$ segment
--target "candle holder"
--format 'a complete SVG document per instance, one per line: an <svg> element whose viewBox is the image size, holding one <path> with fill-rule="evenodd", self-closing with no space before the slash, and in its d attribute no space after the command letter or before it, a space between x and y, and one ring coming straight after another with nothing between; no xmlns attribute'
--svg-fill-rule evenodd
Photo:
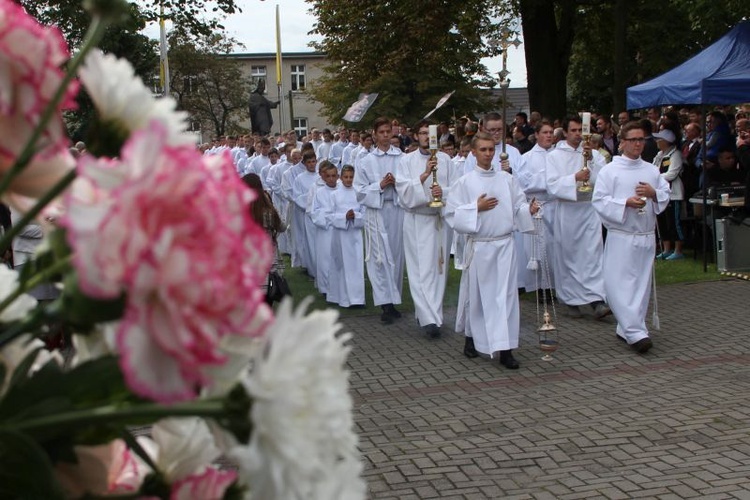
<svg viewBox="0 0 750 500"><path fill-rule="evenodd" d="M428 162L435 161L435 166L433 166L431 170L432 174L432 179L431 190L439 185L437 178L437 154L438 146L437 125L428 125L429 146L430 156ZM441 196L433 196L432 199L427 205L431 208L441 208L445 206Z"/></svg>

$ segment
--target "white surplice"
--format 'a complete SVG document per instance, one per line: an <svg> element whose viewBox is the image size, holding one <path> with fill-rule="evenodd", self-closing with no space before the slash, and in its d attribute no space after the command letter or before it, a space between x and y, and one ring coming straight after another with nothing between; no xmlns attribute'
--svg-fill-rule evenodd
<svg viewBox="0 0 750 500"><path fill-rule="evenodd" d="M377 148L363 158L355 168L354 187L357 193L358 201L366 207L365 216L365 259L368 275L373 291L374 305L393 304L400 304L403 281L404 254L403 249L403 210L399 205L397 192L393 186L388 186L382 191L379 183L388 172L394 175L402 154L400 149L392 146L385 152Z"/></svg>
<svg viewBox="0 0 750 500"><path fill-rule="evenodd" d="M516 147L510 144L505 144L505 151L508 156L508 162L514 176L517 170L522 168L524 160L522 155ZM520 288L525 288L526 268L526 262L522 262L520 258L517 261L516 273L517 275L517 286ZM503 148L502 143L495 145L495 153L491 162L491 167L500 170L501 168L501 162L500 158ZM518 257L523 254L524 242L524 236L516 231L513 236L514 243ZM476 158L471 151L463 163L464 171L466 173L473 171L476 166Z"/></svg>
<svg viewBox="0 0 750 500"><path fill-rule="evenodd" d="M466 336L473 337L475 347L479 352L491 355L498 351L517 348L519 341L520 313L517 289L516 256L513 234L514 229L525 232L533 231L533 223L526 197L514 177L505 172L494 169L486 171L477 166L473 171L458 179L452 187L446 210L446 220L453 229L467 236L464 263L461 279L455 332L464 332ZM481 212L477 211L477 200L481 194L497 198L498 204L494 209Z"/></svg>
<svg viewBox="0 0 750 500"><path fill-rule="evenodd" d="M523 283L527 292L543 289L554 288L554 268L553 264L554 246L554 232L553 228L556 202L547 192L546 173L546 155L553 150L546 150L537 144L532 149L523 155L524 160L520 166L514 170L514 174L525 193L529 202L533 199L537 200L542 207L540 211L542 220L534 234L523 234L523 249L519 253L519 267L524 275ZM532 260L536 261L536 270L531 268L530 264ZM545 274L549 274L549 280Z"/></svg>
<svg viewBox="0 0 750 500"><path fill-rule="evenodd" d="M292 165L286 161L280 161L269 169L268 178L268 189L271 191L272 201L280 216L285 225L290 226L291 222L288 218L288 201L284 196L282 190L282 181L283 175ZM277 239L277 243L279 252L291 255L290 231L286 231L278 234Z"/></svg>
<svg viewBox="0 0 750 500"><path fill-rule="evenodd" d="M333 227L330 252L331 264L329 272L327 301L345 307L365 304L364 257L363 231L365 208L357 202L357 196L353 187L348 188L341 186L333 192L332 200L334 214L332 220ZM354 212L354 219L348 220L345 215L351 208Z"/></svg>
<svg viewBox="0 0 750 500"><path fill-rule="evenodd" d="M591 192L582 193L577 190L578 184L573 177L583 166L583 147L574 148L565 141L560 141L554 150L547 154L546 177L548 193L558 201L555 212L553 230L554 246L553 257L556 291L558 298L567 305L578 306L605 300L605 295L602 264L603 253L601 220L591 205ZM605 164L603 157L596 151L592 151L593 157L589 162L590 176L589 184L595 185L598 173Z"/></svg>
<svg viewBox="0 0 750 500"><path fill-rule="evenodd" d="M289 233L288 240L289 244L288 247L291 258L291 267L303 267L298 242L300 236L304 237L304 229L299 228L304 226L304 221L299 219L294 201L293 190L294 184L296 177L306 170L301 162L292 166L285 171L282 176L281 187L281 192L286 201L285 219L289 228L287 231Z"/></svg>
<svg viewBox="0 0 750 500"><path fill-rule="evenodd" d="M299 265L307 270L310 275L314 277L314 267L315 263L312 257L312 250L309 244L308 234L307 210L310 190L319 176L316 172L310 172L306 170L294 179L292 197L294 204L293 220L295 249L299 259Z"/></svg>
<svg viewBox="0 0 750 500"><path fill-rule="evenodd" d="M657 167L640 159L635 160L616 155L599 174L593 194L592 204L608 231L604 254L604 283L609 305L617 321L617 334L632 344L649 336L645 321L648 307L655 250L655 234L656 214L660 213L669 205L670 191L667 181L660 175ZM628 197L635 196L635 188L639 182L645 182L655 188L657 201L648 200L643 215L637 209L624 206Z"/></svg>
<svg viewBox="0 0 750 500"><path fill-rule="evenodd" d="M329 289L329 272L331 265L331 245L333 230L334 206L333 197L339 186L329 187L328 185L324 185L315 189L315 195L312 204L312 208L310 213L312 221L316 227L315 237L316 277L316 285L320 293L327 294Z"/></svg>
<svg viewBox="0 0 750 500"><path fill-rule="evenodd" d="M443 320L443 300L447 277L451 235L452 231L448 225L444 223L443 208L431 208L427 205L432 199L431 191L432 175L428 176L424 183L420 182L420 176L425 170L430 154L418 150L402 156L395 173L399 202L404 209L403 233L405 261L410 290L415 308L415 316L420 326L434 324L441 327ZM446 153L438 152L437 180L443 192L442 200L445 204L450 195L450 187L456 180L450 157Z"/></svg>

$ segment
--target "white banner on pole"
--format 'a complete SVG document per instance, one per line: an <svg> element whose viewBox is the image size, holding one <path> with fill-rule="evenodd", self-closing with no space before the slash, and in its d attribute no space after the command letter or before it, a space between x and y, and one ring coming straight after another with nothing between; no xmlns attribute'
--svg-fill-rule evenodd
<svg viewBox="0 0 750 500"><path fill-rule="evenodd" d="M447 94L442 97L438 102L434 109L427 114L424 118L425 119L429 118L435 111L444 105L447 101L453 94L455 90Z"/></svg>
<svg viewBox="0 0 750 500"><path fill-rule="evenodd" d="M343 119L350 122L359 122L378 97L378 93L367 94L361 93L357 101L354 102L348 109Z"/></svg>

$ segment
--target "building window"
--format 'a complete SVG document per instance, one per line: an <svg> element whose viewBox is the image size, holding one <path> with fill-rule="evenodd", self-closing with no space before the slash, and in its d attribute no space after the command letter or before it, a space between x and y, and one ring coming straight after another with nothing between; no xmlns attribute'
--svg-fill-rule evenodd
<svg viewBox="0 0 750 500"><path fill-rule="evenodd" d="M263 93L267 93L268 83L266 80L267 75L266 66L264 65L262 66L251 66L251 75L252 87L254 91L257 87L258 83L261 79L265 81L266 85L266 91Z"/></svg>
<svg viewBox="0 0 750 500"><path fill-rule="evenodd" d="M305 80L305 65L291 65L291 91L304 91L306 83Z"/></svg>
<svg viewBox="0 0 750 500"><path fill-rule="evenodd" d="M306 136L308 132L308 122L307 118L294 118L292 124L298 138Z"/></svg>

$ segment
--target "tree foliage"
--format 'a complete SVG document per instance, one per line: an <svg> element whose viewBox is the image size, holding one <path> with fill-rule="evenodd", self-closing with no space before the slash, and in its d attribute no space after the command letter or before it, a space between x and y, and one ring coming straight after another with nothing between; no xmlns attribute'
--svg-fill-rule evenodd
<svg viewBox="0 0 750 500"><path fill-rule="evenodd" d="M390 0L375 2L360 0L345 2L334 0L307 0L318 19L311 33L323 35L323 41L314 45L315 49L326 53L329 63L325 68L325 75L308 88L312 96L323 105L325 115L334 123L339 123L348 106L357 99L359 93L379 92L378 99L366 116L365 120L381 115L399 118L408 122L419 119L432 109L442 95L456 90L447 106L437 112L436 117L448 117L454 108L458 114L483 109L488 103L479 86L493 86L487 71L480 61L481 57L497 55L498 49L484 43L488 38L496 35L501 27L492 21L504 13L502 2L437 0L432 2L405 2Z"/></svg>
<svg viewBox="0 0 750 500"><path fill-rule="evenodd" d="M614 57L616 40L612 28L619 22L624 22L618 12L616 2L603 2L596 6L581 6L578 35L572 49L570 73L568 80L570 109L592 109L608 114L621 111L625 106L625 88L652 78L680 64L716 40L744 17L750 16L750 4L737 0L696 0L688 2L680 0L653 0L649 2L629 3L627 7L627 20L623 34L624 56L621 62ZM622 81L619 86L614 70L620 65L622 70Z"/></svg>
<svg viewBox="0 0 750 500"><path fill-rule="evenodd" d="M165 18L170 20L187 31L196 35L207 35L224 29L220 22L221 16L242 11L236 4L235 0L142 0L137 4L131 1L131 7L139 13L139 19L145 23L157 21L162 10ZM14 0L25 7L28 12L45 24L54 24L60 27L73 48L79 45L90 22L90 17L82 10L82 0ZM208 12L213 17L205 17Z"/></svg>
<svg viewBox="0 0 750 500"><path fill-rule="evenodd" d="M247 130L249 100L251 89L251 81L243 73L239 62L227 56L239 45L237 41L220 33L204 36L193 36L183 29L175 29L170 35L170 80L171 92L177 101L180 108L188 112L192 120L201 124L201 130L205 132L210 130L217 136L240 133Z"/></svg>

